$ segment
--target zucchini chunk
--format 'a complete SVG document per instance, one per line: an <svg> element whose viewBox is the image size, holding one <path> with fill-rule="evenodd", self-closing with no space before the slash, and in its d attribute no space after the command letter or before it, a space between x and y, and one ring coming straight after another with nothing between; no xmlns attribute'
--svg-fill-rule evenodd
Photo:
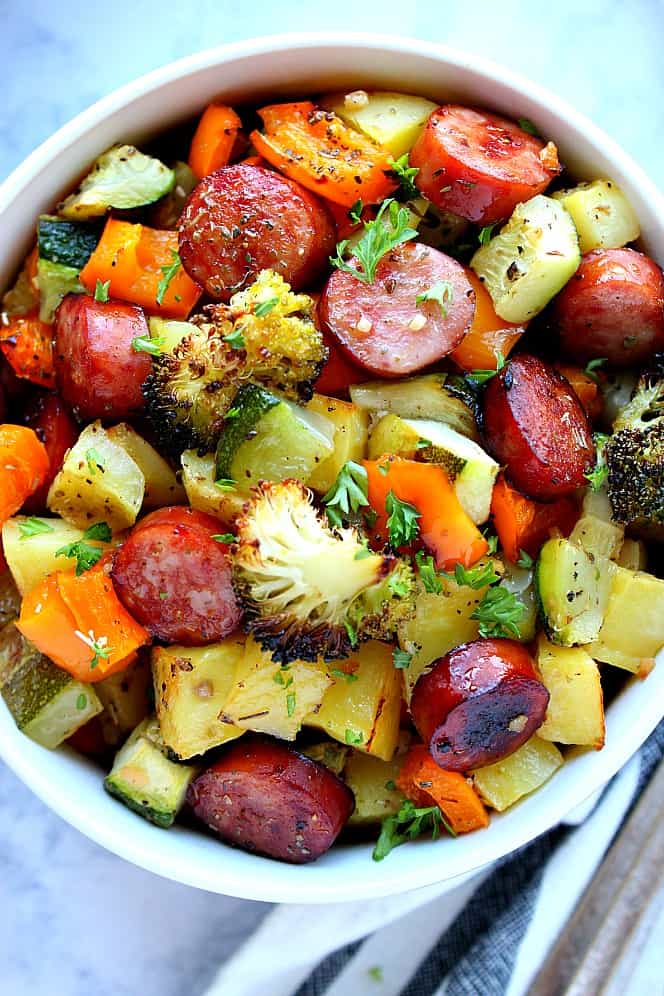
<svg viewBox="0 0 664 996"><path fill-rule="evenodd" d="M664 581L649 574L614 566L610 580L610 589L603 624L595 641L585 648L595 659L624 669L643 677L653 669L656 656L664 646Z"/></svg>
<svg viewBox="0 0 664 996"><path fill-rule="evenodd" d="M612 180L596 180L591 182L580 183L575 187L555 192L551 196L562 204L571 216L578 233L580 248L583 254L598 248L620 248L640 237L639 221L634 210L619 186Z"/></svg>
<svg viewBox="0 0 664 996"><path fill-rule="evenodd" d="M39 287L39 319L48 324L53 323L56 311L63 298L70 293L80 294L86 292L79 280L79 270L74 267L39 258L37 265L37 279Z"/></svg>
<svg viewBox="0 0 664 996"><path fill-rule="evenodd" d="M474 411L448 387L445 373L436 373L391 382L375 381L352 385L349 388L351 399L355 405L371 414L393 413L404 418L432 420L445 423L466 437L478 441L479 435Z"/></svg>
<svg viewBox="0 0 664 996"><path fill-rule="evenodd" d="M502 760L472 772L473 785L484 801L495 810L501 812L508 808L524 796L530 794L546 782L563 763L563 756L554 744L534 735L515 752Z"/></svg>
<svg viewBox="0 0 664 996"><path fill-rule="evenodd" d="M394 415L386 415L376 423L372 431L369 446L369 459L378 459L385 454L401 455L409 459L416 458L443 466L453 484L459 502L473 521L479 525L489 519L492 491L499 466L479 445L446 424L428 419L404 419Z"/></svg>
<svg viewBox="0 0 664 996"><path fill-rule="evenodd" d="M98 243L101 235L100 227L95 224L83 224L48 215L40 215L38 222L37 235L39 258L54 263L80 270L85 266Z"/></svg>
<svg viewBox="0 0 664 996"><path fill-rule="evenodd" d="M605 731L603 696L598 666L585 649L561 647L548 642L542 633L538 641L537 654L538 671L550 697L544 722L537 732L539 738L557 743L590 746L599 749L604 745Z"/></svg>
<svg viewBox="0 0 664 996"><path fill-rule="evenodd" d="M173 762L166 757L160 738L159 727L156 717L148 717L133 732L116 756L111 770L104 780L104 785L107 791L141 816L160 827L167 828L171 826L184 802L188 785L197 772L195 767Z"/></svg>
<svg viewBox="0 0 664 996"><path fill-rule="evenodd" d="M48 749L54 749L92 718L102 712L103 706L92 687L75 680L65 671L55 665L26 640L12 622L7 624L0 632L0 692L18 728L31 739Z"/></svg>
<svg viewBox="0 0 664 996"><path fill-rule="evenodd" d="M291 478L306 481L317 465L333 454L335 429L331 421L314 411L306 409L271 392L256 384L246 384L238 391L231 408L237 413L232 420L227 420L216 450L216 469L217 479L234 481L239 494L248 495L260 480L277 481Z"/></svg>
<svg viewBox="0 0 664 996"><path fill-rule="evenodd" d="M608 604L612 573L617 569L607 558L593 555L566 539L553 538L547 541L541 549L536 568L536 584L546 631L551 641L566 646L590 644L599 634Z"/></svg>
<svg viewBox="0 0 664 996"><path fill-rule="evenodd" d="M358 90L347 94L335 93L322 98L320 106L333 112L347 124L364 134L377 144L390 152L397 159L412 148L424 127L430 115L437 105L428 99L417 96L385 91L368 91Z"/></svg>
<svg viewBox="0 0 664 996"><path fill-rule="evenodd" d="M149 658L142 654L133 665L96 683L95 688L104 710L100 718L105 742L110 746L117 747L137 725L152 712L152 677Z"/></svg>
<svg viewBox="0 0 664 996"><path fill-rule="evenodd" d="M571 217L558 201L540 194L516 207L510 219L500 232L474 254L470 264L491 295L497 313L501 318L517 324L524 323L539 313L567 282L576 270L581 260L578 235Z"/></svg>
<svg viewBox="0 0 664 996"><path fill-rule="evenodd" d="M58 216L75 221L103 216L110 208L127 210L150 204L158 200L173 188L175 181L175 173L158 160L141 152L131 145L117 145L102 154L94 163L89 173L82 182L78 191L68 196L58 207Z"/></svg>
<svg viewBox="0 0 664 996"><path fill-rule="evenodd" d="M50 574L56 571L66 572L75 570L76 559L56 555L58 550L83 539L85 531L59 518L43 517L30 517L18 515L7 520L2 527L2 543L6 560L20 594L25 595ZM91 545L103 550L112 549L112 544L97 540L85 540Z"/></svg>

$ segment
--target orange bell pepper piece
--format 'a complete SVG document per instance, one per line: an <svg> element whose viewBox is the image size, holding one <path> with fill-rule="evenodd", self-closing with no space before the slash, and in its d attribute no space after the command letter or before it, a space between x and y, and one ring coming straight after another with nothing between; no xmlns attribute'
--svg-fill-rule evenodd
<svg viewBox="0 0 664 996"><path fill-rule="evenodd" d="M177 319L186 319L202 293L201 289L188 275L179 261L177 232L152 229L146 226L109 218L106 224L99 243L81 272L79 279L89 293L94 293L97 282L109 282L109 296L141 306L150 314Z"/></svg>
<svg viewBox="0 0 664 996"><path fill-rule="evenodd" d="M7 325L0 326L0 349L17 376L46 388L53 388L55 384L54 358L51 326L39 320L38 315L36 313L23 316L17 316L10 319Z"/></svg>
<svg viewBox="0 0 664 996"><path fill-rule="evenodd" d="M205 176L228 164L237 135L243 123L231 107L212 103L206 108L198 124L191 143L188 163L194 174L200 178Z"/></svg>
<svg viewBox="0 0 664 996"><path fill-rule="evenodd" d="M455 833L465 833L486 827L489 823L489 816L481 800L473 788L462 774L441 769L435 762L424 745L418 744L410 747L395 783L400 791L418 807L438 805L445 818Z"/></svg>
<svg viewBox="0 0 664 996"><path fill-rule="evenodd" d="M419 533L422 541L434 556L437 568L447 571L453 570L457 562L469 568L489 549L487 542L460 504L448 476L441 466L392 457L377 461L363 461L368 477L368 501L378 516L372 531L375 539L384 544L388 538L388 516L386 510L386 500L391 491L397 498L414 506L419 514Z"/></svg>
<svg viewBox="0 0 664 996"><path fill-rule="evenodd" d="M389 174L392 162L391 156L360 133L349 128L334 114L316 107L312 102L301 102L270 105L257 111L264 124L264 132L252 131L250 139L259 154L286 175L320 196L348 208L361 198L365 204L379 203L397 188L397 183Z"/></svg>
<svg viewBox="0 0 664 996"><path fill-rule="evenodd" d="M495 528L503 551L510 561L515 562L519 559L521 549L532 557L537 556L540 548L553 532L568 536L579 516L578 506L572 497L566 497L551 503L538 502L523 495L509 484L502 472L496 480L492 494L491 511Z"/></svg>
<svg viewBox="0 0 664 996"><path fill-rule="evenodd" d="M555 367L568 381L590 419L596 418L601 414L603 403L598 383L581 368L570 364L556 363Z"/></svg>
<svg viewBox="0 0 664 996"><path fill-rule="evenodd" d="M483 370L495 370L501 355L505 360L524 332L526 327L508 323L496 314L490 295L475 273L469 268L465 268L466 275L474 289L476 297L474 317L470 329L459 345L450 353L451 357L463 371Z"/></svg>
<svg viewBox="0 0 664 996"><path fill-rule="evenodd" d="M39 488L46 478L50 465L47 451L33 430L23 426L2 423L0 427L0 525L21 508L25 500Z"/></svg>
<svg viewBox="0 0 664 996"><path fill-rule="evenodd" d="M50 575L23 598L17 628L43 653L78 680L93 683L125 669L134 661L138 647L150 641L149 633L132 618L117 597L110 578L102 566L98 566L78 576L60 571Z"/></svg>

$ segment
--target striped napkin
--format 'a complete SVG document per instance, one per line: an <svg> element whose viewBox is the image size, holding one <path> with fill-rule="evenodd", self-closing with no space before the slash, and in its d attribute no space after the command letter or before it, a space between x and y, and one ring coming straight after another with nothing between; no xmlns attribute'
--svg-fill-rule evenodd
<svg viewBox="0 0 664 996"><path fill-rule="evenodd" d="M464 877L453 891L441 894L441 886L433 886L395 897L362 902L315 906L281 905L272 910L236 954L222 968L204 996L254 996L264 990L272 996L524 996L556 938L594 874L610 844L664 753L664 722L630 762L603 791L573 812L562 824L494 866Z"/></svg>

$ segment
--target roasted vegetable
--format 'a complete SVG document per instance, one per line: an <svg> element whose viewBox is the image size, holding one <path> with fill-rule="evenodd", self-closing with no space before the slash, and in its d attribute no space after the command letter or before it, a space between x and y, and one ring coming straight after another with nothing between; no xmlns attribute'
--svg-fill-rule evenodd
<svg viewBox="0 0 664 996"><path fill-rule="evenodd" d="M613 566L611 574L609 594L602 626L594 642L585 648L594 659L619 667L645 677L655 665L655 658L664 645L664 581L644 572Z"/></svg>
<svg viewBox="0 0 664 996"><path fill-rule="evenodd" d="M483 800L494 809L501 812L513 805L520 798L534 791L550 778L563 763L563 758L556 745L535 735L514 753L500 761L476 770L472 774L474 786Z"/></svg>
<svg viewBox="0 0 664 996"><path fill-rule="evenodd" d="M117 145L106 151L95 161L90 172L84 179L78 191L66 198L58 207L60 217L76 221L104 215L109 208L129 209L152 203L171 190L175 182L175 174L158 160L144 154L131 145Z"/></svg>
<svg viewBox="0 0 664 996"><path fill-rule="evenodd" d="M229 305L207 306L205 315L194 318L188 334L169 352L154 357L154 371L143 386L149 414L164 449L176 453L190 447L208 450L214 448L224 427L224 418L240 386L250 380L282 393L292 400L305 401L312 397L314 383L327 357L327 350L312 318L314 305L310 297L294 294L280 276L271 271L262 271L257 280L250 288L233 296Z"/></svg>
<svg viewBox="0 0 664 996"><path fill-rule="evenodd" d="M234 551L235 587L246 609L245 626L265 648L271 650L275 660L285 664L298 659L315 661L320 657L331 660L347 656L355 644L369 632L389 633L393 626L394 608L411 592L412 582L410 568L393 556L368 552L354 528L330 529L313 507L310 494L300 482L290 480L280 483L261 483L237 522L238 541Z"/></svg>
<svg viewBox="0 0 664 996"><path fill-rule="evenodd" d="M537 731L537 737L558 743L591 746L599 750L604 744L605 728L602 690L598 666L585 649L581 647L573 648L563 647L550 643L540 634L537 649L537 662L540 676L550 695L544 722Z"/></svg>

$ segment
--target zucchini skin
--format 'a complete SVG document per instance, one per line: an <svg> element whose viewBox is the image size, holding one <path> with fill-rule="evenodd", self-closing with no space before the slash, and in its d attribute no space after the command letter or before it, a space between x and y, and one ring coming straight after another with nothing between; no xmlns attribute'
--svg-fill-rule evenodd
<svg viewBox="0 0 664 996"><path fill-rule="evenodd" d="M101 236L101 226L97 224L84 224L46 215L41 215L38 222L37 235L39 257L44 259L80 270L85 266L96 247Z"/></svg>
<svg viewBox="0 0 664 996"><path fill-rule="evenodd" d="M232 466L235 455L239 448L256 433L258 424L265 414L280 403L280 399L265 389L255 384L246 384L239 389L231 407L238 410L237 417L226 422L216 450L216 471L217 479L229 479L233 477Z"/></svg>

